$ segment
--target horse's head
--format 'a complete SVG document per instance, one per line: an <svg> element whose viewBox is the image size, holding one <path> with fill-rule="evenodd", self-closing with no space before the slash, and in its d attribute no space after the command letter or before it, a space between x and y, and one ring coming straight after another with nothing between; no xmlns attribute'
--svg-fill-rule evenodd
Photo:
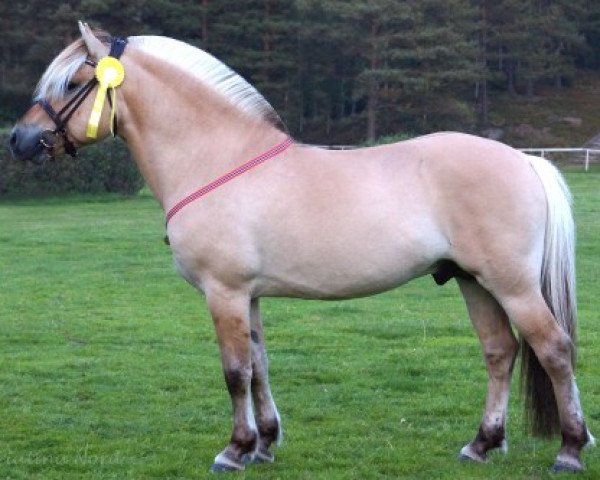
<svg viewBox="0 0 600 480"><path fill-rule="evenodd" d="M80 22L79 26L82 37L64 49L51 63L39 81L34 97L34 104L18 122L13 129L9 141L11 150L16 158L40 163L51 157L65 153L74 155L78 147L99 141L108 136L116 121L111 114L112 108L106 108L105 103L111 107L117 99L112 100L110 95L103 96L98 90L106 89L102 84L106 84L106 79L97 80L99 67L98 62L110 54L114 56L115 42L108 34L101 32L93 32L88 25ZM115 46L119 56L123 50L125 43ZM111 70L108 75L114 77L115 72Z"/></svg>

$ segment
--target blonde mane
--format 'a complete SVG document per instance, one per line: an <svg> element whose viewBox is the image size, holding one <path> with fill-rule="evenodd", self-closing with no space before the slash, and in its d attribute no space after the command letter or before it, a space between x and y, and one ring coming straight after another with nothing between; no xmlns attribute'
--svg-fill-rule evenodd
<svg viewBox="0 0 600 480"><path fill-rule="evenodd" d="M226 65L205 51L180 41L165 37L155 36L134 36L128 38L130 47L137 48L154 57L186 71L225 98L232 104L247 114L260 117L279 128L285 128L279 116L269 103L252 85ZM66 95L67 87L73 76L86 60L88 52L81 38L69 46L54 59L41 78L34 94L34 100L45 98L51 101L59 100Z"/></svg>
<svg viewBox="0 0 600 480"><path fill-rule="evenodd" d="M282 121L274 109L268 102L256 89L237 73L212 55L200 49L180 41L165 37L155 36L135 36L128 39L132 47L138 48L148 54L184 70L211 87L243 111L252 115L258 116L280 127L282 126Z"/></svg>

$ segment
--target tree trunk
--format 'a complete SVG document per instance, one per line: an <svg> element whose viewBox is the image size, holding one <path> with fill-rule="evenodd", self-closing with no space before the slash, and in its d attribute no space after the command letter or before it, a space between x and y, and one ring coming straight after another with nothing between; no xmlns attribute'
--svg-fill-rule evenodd
<svg viewBox="0 0 600 480"><path fill-rule="evenodd" d="M376 139L377 129L377 121L376 117L378 104L377 90L376 81L372 78L370 82L368 102L367 109L367 140L372 141Z"/></svg>
<svg viewBox="0 0 600 480"><path fill-rule="evenodd" d="M379 26L379 21L374 17L371 21L370 41L371 40L370 64L371 74L369 78L367 110L367 140L372 141L376 139L377 133L377 114L379 90L378 83L375 72L379 65L379 61L376 41L378 36Z"/></svg>
<svg viewBox="0 0 600 480"><path fill-rule="evenodd" d="M268 75L266 64L270 63L269 60L271 56L272 46L272 42L269 21L270 23L271 11L271 0L266 0L264 14L265 29L262 36L263 46L263 50L265 57L265 72L264 70L265 80Z"/></svg>
<svg viewBox="0 0 600 480"><path fill-rule="evenodd" d="M532 98L534 95L534 79L531 77L527 79L527 87L526 94L528 98Z"/></svg>
<svg viewBox="0 0 600 480"><path fill-rule="evenodd" d="M208 4L209 0L202 0L202 6L201 29L201 35L203 48L206 50L208 47L208 40L209 36L208 27Z"/></svg>
<svg viewBox="0 0 600 480"><path fill-rule="evenodd" d="M563 86L562 78L560 74L557 74L555 77L555 88L557 89L561 89Z"/></svg>
<svg viewBox="0 0 600 480"><path fill-rule="evenodd" d="M507 61L506 64L506 69L505 69L507 80L507 87L509 94L513 95L517 95L515 84L515 71L516 69L513 61Z"/></svg>
<svg viewBox="0 0 600 480"><path fill-rule="evenodd" d="M480 38L480 49L481 55L480 66L482 75L480 84L478 84L478 90L476 94L476 97L479 103L480 124L487 125L489 121L489 102L488 81L487 77L488 71L488 16L488 11L487 2L482 2L480 12L482 23L482 28Z"/></svg>
<svg viewBox="0 0 600 480"><path fill-rule="evenodd" d="M487 125L489 122L489 100L488 85L488 81L486 77L484 77L481 84L480 88L481 90L480 94L481 100L480 110L481 114L481 121L483 125Z"/></svg>

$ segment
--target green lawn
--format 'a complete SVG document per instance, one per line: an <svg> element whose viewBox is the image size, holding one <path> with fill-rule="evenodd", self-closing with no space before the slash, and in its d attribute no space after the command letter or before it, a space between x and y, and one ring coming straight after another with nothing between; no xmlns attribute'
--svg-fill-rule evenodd
<svg viewBox="0 0 600 480"><path fill-rule="evenodd" d="M168 248L163 243L163 216L154 199L145 196L127 200L109 196L0 201L0 478L43 479L204 478L215 454L223 447L230 435L230 405L222 377L215 335L202 298L175 273ZM280 299L263 301L273 389L284 422L285 438L274 465L254 466L233 478L262 479L381 479L385 478L460 479L523 479L556 478L548 472L560 441L533 440L524 430L516 387L513 392L508 429L510 453L494 455L488 465L462 464L455 459L460 447L476 433L482 410L487 377L477 342L455 284L439 288L427 277L392 292L365 299L343 302L311 302ZM586 174L578 167L567 174L575 196L578 228L578 292L580 303L580 344L578 380L590 429L600 436L600 295L600 168ZM588 450L584 456L589 470L576 478L597 479L600 475L600 450Z"/></svg>

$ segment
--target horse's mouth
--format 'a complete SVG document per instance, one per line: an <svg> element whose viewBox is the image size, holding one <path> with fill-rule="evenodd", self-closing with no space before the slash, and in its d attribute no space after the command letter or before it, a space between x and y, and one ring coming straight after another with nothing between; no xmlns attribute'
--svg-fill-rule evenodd
<svg viewBox="0 0 600 480"><path fill-rule="evenodd" d="M56 155L57 146L60 142L55 133L48 130L41 131L38 127L27 125L26 126L16 127L10 137L9 146L11 152L14 158L24 161L28 161L34 164L41 164L45 162Z"/></svg>
<svg viewBox="0 0 600 480"><path fill-rule="evenodd" d="M62 139L67 137L62 137L55 132L49 130L45 130L41 132L38 142L32 150L31 155L27 160L37 165L43 164L49 160L53 160L58 156L65 152L64 144Z"/></svg>
<svg viewBox="0 0 600 480"><path fill-rule="evenodd" d="M54 158L53 150L54 146L50 146L40 142L36 146L32 148L31 152L24 159L36 165L40 165L43 164L49 160Z"/></svg>
<svg viewBox="0 0 600 480"><path fill-rule="evenodd" d="M30 162L36 165L42 164L53 157L52 150L45 145L41 143L37 143L27 149L18 152L12 151L13 157L22 161L26 162Z"/></svg>

